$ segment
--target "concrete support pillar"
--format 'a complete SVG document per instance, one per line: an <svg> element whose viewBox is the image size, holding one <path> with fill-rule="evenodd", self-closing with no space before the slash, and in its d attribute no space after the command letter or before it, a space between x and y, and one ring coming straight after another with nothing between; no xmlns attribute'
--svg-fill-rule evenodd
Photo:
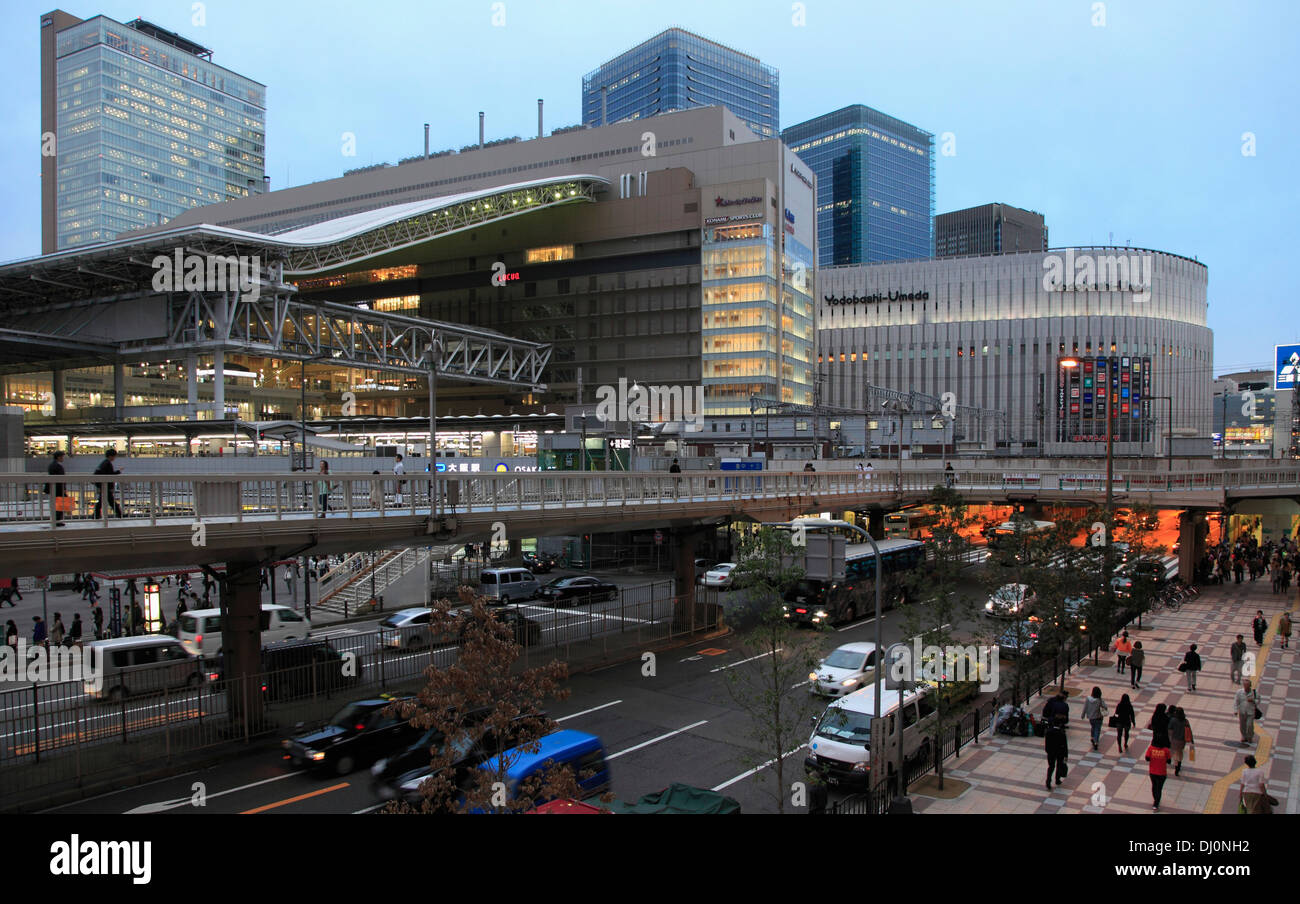
<svg viewBox="0 0 1300 904"><path fill-rule="evenodd" d="M673 631L692 631L722 624L721 606L715 602L698 603L696 597L697 592L695 562L705 541L716 532L716 527L709 526L690 529L674 529L674 542L673 557L676 600L674 611Z"/></svg>
<svg viewBox="0 0 1300 904"><path fill-rule="evenodd" d="M197 389L197 356L192 353L187 355L186 362L187 406L187 417L192 420L197 420L197 406L198 402Z"/></svg>
<svg viewBox="0 0 1300 904"><path fill-rule="evenodd" d="M502 439L500 433L495 431L484 435L482 440L481 457L485 459L496 459L501 457L502 447ZM491 469L491 463L485 463L485 469Z"/></svg>
<svg viewBox="0 0 1300 904"><path fill-rule="evenodd" d="M125 381L124 364L119 362L113 365L114 405L114 419L121 422L124 418L125 394Z"/></svg>
<svg viewBox="0 0 1300 904"><path fill-rule="evenodd" d="M221 419L225 418L224 407L225 403L224 386L224 352L218 349L213 356L213 371L214 401L215 409L214 418Z"/></svg>
<svg viewBox="0 0 1300 904"><path fill-rule="evenodd" d="M261 597L258 562L254 561L232 561L226 563L226 577L221 586L223 676L225 680L231 732L241 735L257 730L263 721L263 702L261 688Z"/></svg>
<svg viewBox="0 0 1300 904"><path fill-rule="evenodd" d="M885 533L884 513L883 509L877 507L868 510L867 515L868 515L866 529L873 539L882 540L886 538Z"/></svg>
<svg viewBox="0 0 1300 904"><path fill-rule="evenodd" d="M1179 516L1179 576L1188 584L1194 583L1195 567L1205 554L1208 529L1204 512L1183 511Z"/></svg>
<svg viewBox="0 0 1300 904"><path fill-rule="evenodd" d="M1025 517L1035 520L1046 520L1044 516L1044 505L1039 502L1025 502L1017 504L1017 508L1021 508Z"/></svg>
<svg viewBox="0 0 1300 904"><path fill-rule="evenodd" d="M54 368L52 375L53 413L55 418L60 418L65 409L66 397L66 376L64 368Z"/></svg>
<svg viewBox="0 0 1300 904"><path fill-rule="evenodd" d="M517 539L508 539L508 559L512 562L522 557L521 540Z"/></svg>

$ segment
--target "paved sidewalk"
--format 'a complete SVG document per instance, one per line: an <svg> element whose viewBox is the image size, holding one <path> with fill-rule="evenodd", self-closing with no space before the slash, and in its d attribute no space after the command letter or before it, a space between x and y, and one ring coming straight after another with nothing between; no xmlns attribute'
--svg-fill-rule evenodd
<svg viewBox="0 0 1300 904"><path fill-rule="evenodd" d="M1141 641L1147 654L1141 690L1133 691L1128 675L1117 674L1115 654L1102 654L1098 666L1082 663L1067 678L1071 715L1067 780L1049 793L1044 788L1047 766L1043 738L981 735L979 746L966 746L960 758L946 761L945 776L968 782L971 788L953 800L940 800L913 793L915 810L927 813L1152 813L1152 798L1144 754L1153 734L1145 728L1158 702L1184 707L1195 738L1196 762L1185 759L1181 775L1175 777L1171 766L1163 793L1160 813L1237 813L1237 783L1246 753L1253 752L1269 776L1269 793L1281 802L1274 812L1297 813L1300 776L1295 757L1300 698L1299 644L1281 650L1276 630L1280 614L1294 599L1272 594L1270 580L1203 588L1202 594L1176 612L1165 611L1143 617L1143 630L1130 629L1130 639ZM1256 723L1256 744L1243 748L1232 701L1238 686L1230 684L1230 647L1239 632L1256 656L1263 721ZM1099 686L1112 715L1122 694L1129 693L1138 719L1126 753L1119 754L1115 729L1104 729L1098 752L1091 749L1089 724L1081 717L1083 697ZM1204 666L1192 694L1177 667L1191 643L1198 643ZM1259 608L1271 622L1262 647L1256 647L1250 624ZM1048 698L1038 696L1027 705L1037 716Z"/></svg>

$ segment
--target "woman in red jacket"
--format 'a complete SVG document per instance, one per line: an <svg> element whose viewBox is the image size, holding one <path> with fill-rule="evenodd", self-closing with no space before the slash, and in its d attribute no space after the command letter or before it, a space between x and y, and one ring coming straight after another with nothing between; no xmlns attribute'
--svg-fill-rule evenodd
<svg viewBox="0 0 1300 904"><path fill-rule="evenodd" d="M1163 787L1167 777L1171 751L1167 733L1157 732L1146 752L1145 757L1149 764L1149 774L1151 783L1153 800L1153 810L1158 812L1161 799Z"/></svg>

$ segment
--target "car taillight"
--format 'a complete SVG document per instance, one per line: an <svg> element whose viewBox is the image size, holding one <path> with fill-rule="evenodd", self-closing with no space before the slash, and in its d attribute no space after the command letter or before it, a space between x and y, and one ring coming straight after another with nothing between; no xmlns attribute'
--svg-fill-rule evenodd
<svg viewBox="0 0 1300 904"><path fill-rule="evenodd" d="M806 614L808 610L805 608L798 608L794 611L798 614Z"/></svg>
<svg viewBox="0 0 1300 904"><path fill-rule="evenodd" d="M202 645L203 640L203 634L197 634L195 640L196 644Z"/></svg>
<svg viewBox="0 0 1300 904"><path fill-rule="evenodd" d="M217 681L220 677L219 673L212 672L208 674L208 680L213 681Z"/></svg>
<svg viewBox="0 0 1300 904"><path fill-rule="evenodd" d="M364 723L358 723L354 725L354 730L361 731L365 728Z"/></svg>
<svg viewBox="0 0 1300 904"><path fill-rule="evenodd" d="M261 686L261 692L264 693L267 691L267 686L264 682Z"/></svg>

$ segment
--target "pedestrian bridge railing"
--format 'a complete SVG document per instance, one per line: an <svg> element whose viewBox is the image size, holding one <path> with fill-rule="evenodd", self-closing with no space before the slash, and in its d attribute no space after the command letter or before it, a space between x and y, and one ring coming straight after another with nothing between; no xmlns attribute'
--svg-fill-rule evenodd
<svg viewBox="0 0 1300 904"><path fill-rule="evenodd" d="M1105 493L1105 477L1076 471L1007 472L913 471L892 474L883 469L873 472L751 472L697 471L674 474L659 472L512 472L406 475L402 505L397 504L392 480L357 474L220 474L191 476L137 474L57 476L57 485L28 473L0 474L0 527L41 523L157 524L182 519L258 520L314 517L395 517L416 515L533 512L544 517L554 511L635 506L687 509L696 504L803 498L840 502L896 501L900 495L920 496L943 484L967 494L1002 496L1044 492L1063 498L1094 499ZM1199 495L1259 492L1266 495L1300 490L1300 468L1248 471L1208 470L1160 475L1148 472L1116 473L1112 487L1115 494Z"/></svg>

